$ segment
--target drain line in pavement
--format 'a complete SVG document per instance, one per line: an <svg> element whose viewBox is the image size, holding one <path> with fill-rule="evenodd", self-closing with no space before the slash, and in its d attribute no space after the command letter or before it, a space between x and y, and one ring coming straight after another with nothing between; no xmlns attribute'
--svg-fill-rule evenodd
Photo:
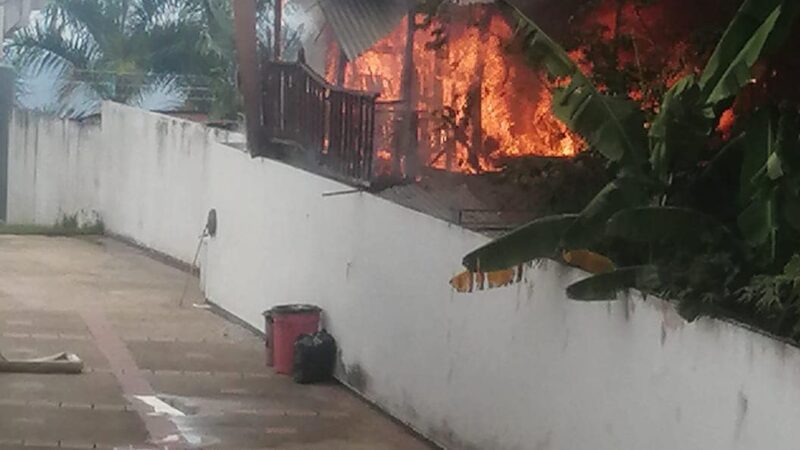
<svg viewBox="0 0 800 450"><path fill-rule="evenodd" d="M138 396L155 396L155 392L136 364L135 359L126 345L115 332L113 327L102 312L95 310L85 310L80 313L83 320L94 339L95 345L108 362L112 372L123 392L129 399ZM151 407L143 402L133 402L134 409L142 420L152 441L158 442L166 438L180 434L178 428L168 417L161 415L151 415Z"/></svg>

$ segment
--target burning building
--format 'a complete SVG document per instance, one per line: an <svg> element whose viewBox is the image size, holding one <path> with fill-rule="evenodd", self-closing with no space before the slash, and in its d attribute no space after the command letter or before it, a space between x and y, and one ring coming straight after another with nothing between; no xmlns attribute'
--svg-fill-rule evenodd
<svg viewBox="0 0 800 450"><path fill-rule="evenodd" d="M378 93L375 143L377 171L384 173L407 171L408 162L446 171L473 174L497 171L512 159L523 157L572 157L588 146L552 114L552 82L515 47L515 30L491 0L426 2L436 4L435 10L410 15L405 1L329 0L320 2L327 24L319 39L325 50L324 76L330 83L351 89ZM601 0L589 2L528 2L536 17L543 17L587 73L592 74L601 90L629 97L654 112L662 95L677 80L701 66L708 51L701 42L692 42L695 30L710 26L712 14L686 16L683 12L699 8L714 11L724 21L727 3L721 0L640 2L623 0ZM403 130L414 129L411 139L402 139ZM413 114L404 117L403 108L411 109ZM411 73L403 71L408 61ZM511 2L523 7L526 2Z"/></svg>
<svg viewBox="0 0 800 450"><path fill-rule="evenodd" d="M553 115L552 86L565 80L551 80L522 51L514 25L492 1L456 0L416 2L423 6L410 11L406 0L318 0L307 8L317 13L321 26L304 53L309 66L293 67L288 63L275 62L265 81L264 119L274 136L287 138L319 153L323 163L348 180L416 180L423 193L400 197L432 196L449 190L457 201L442 201L448 210L510 210L509 206L543 212L520 199L540 198L547 187L537 186L535 194L515 192L504 203L495 189L483 196L475 181L504 175L522 162L533 161L531 176L554 180L552 168L586 184L586 173L571 173L572 166L581 168L589 145ZM681 77L697 71L707 59L720 27L732 14L736 3L723 0L660 0L528 1L511 1L537 20L572 56L601 92L631 98L652 118L665 91ZM718 127L721 139L728 137L737 115L732 110ZM562 193L576 183L565 180L555 189ZM445 187L441 179L460 181Z"/></svg>
<svg viewBox="0 0 800 450"><path fill-rule="evenodd" d="M491 4L481 3L466 4L442 2L435 15L417 14L411 17L401 8L397 9L399 19L374 44L355 51L348 41L352 39L352 27L341 23L341 18L335 14L343 6L337 2L328 6L332 26L327 35L325 76L328 81L353 89L379 93L376 147L381 171L404 170L411 150L422 165L438 169L472 174L495 171L508 159L523 156L573 156L586 146L552 115L548 79L524 60L523 55L508 51L513 40L514 30ZM415 134L410 141L398 139L403 124L402 107L412 104ZM406 47L410 40L413 80L405 91L402 86Z"/></svg>

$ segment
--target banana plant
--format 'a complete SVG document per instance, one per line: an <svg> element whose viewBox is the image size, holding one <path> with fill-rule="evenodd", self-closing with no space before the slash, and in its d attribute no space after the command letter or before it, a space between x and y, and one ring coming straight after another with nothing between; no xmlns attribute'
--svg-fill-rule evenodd
<svg viewBox="0 0 800 450"><path fill-rule="evenodd" d="M742 210L737 221L743 235L752 246L759 250L758 254L759 260L767 265L777 261L781 224L785 224L795 232L800 231L798 213L800 209L800 199L798 188L800 184L800 143L797 138L800 134L800 118L797 111L762 108L754 116L748 125L748 130L742 142L744 159L742 163L739 200Z"/></svg>
<svg viewBox="0 0 800 450"><path fill-rule="evenodd" d="M583 136L591 146L595 148L611 161L624 161L634 166L643 162L646 156L646 136L644 130L644 116L639 106L625 98L613 96L601 93L581 70L565 49L559 45L536 24L510 3L504 1L499 4L517 22L517 32L531 59L544 67L553 78L559 80L560 87L555 88L553 94L553 113L573 130Z"/></svg>
<svg viewBox="0 0 800 450"><path fill-rule="evenodd" d="M755 121L747 139L741 140L748 162L743 169L742 207L738 230L732 230L711 217L690 208L668 206L675 174L680 171L697 169L701 151L707 147L720 114L752 79L754 66L767 51L781 46L800 11L800 3L795 0L745 0L699 77L689 76L676 83L666 94L656 118L646 127L641 107L630 100L601 93L563 49L529 18L505 1L499 2L506 13L516 19L518 32L531 59L540 64L557 82L553 94L553 111L556 116L619 167L617 178L607 186L578 214L538 219L466 255L462 263L471 273L503 270L540 258L558 258L565 251L581 249L595 251L612 241L642 249L644 255L632 265L592 276L569 287L567 293L571 298L589 300L613 299L620 290L631 287L652 291L673 281L691 278L687 270L683 275L668 274L663 267L670 257L670 248L680 248L689 254L722 252L740 260L747 260L753 248L776 244L775 206L778 199L800 212L798 177L786 177L784 158L794 155L797 133L793 136L789 119L772 123ZM767 136L760 136L755 129L768 130Z"/></svg>

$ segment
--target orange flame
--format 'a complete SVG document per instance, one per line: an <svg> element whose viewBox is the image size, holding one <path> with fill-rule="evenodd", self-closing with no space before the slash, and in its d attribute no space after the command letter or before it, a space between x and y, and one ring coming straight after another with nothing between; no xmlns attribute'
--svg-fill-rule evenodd
<svg viewBox="0 0 800 450"><path fill-rule="evenodd" d="M448 39L443 47L433 48L434 34L425 29L415 33L414 50L414 65L416 72L415 94L421 132L420 158L432 167L468 173L499 170L506 159L527 156L573 156L585 148L585 143L553 115L549 82L542 72L530 67L519 55L510 54L505 48L513 36L513 30L500 15L491 15L485 29L465 23L433 23L430 28L445 28ZM401 99L401 74L406 25L402 22L394 31L346 67L345 86L349 88L379 92L382 102ZM335 77L329 69L327 75L332 81ZM480 133L474 130L480 122Z"/></svg>
<svg viewBox="0 0 800 450"><path fill-rule="evenodd" d="M723 140L726 141L730 140L737 118L735 113L733 107L727 109L723 112L721 116L717 127L717 131L721 134Z"/></svg>
<svg viewBox="0 0 800 450"><path fill-rule="evenodd" d="M392 155L390 151L385 149L379 149L376 154L379 159L383 161L391 161L392 159Z"/></svg>

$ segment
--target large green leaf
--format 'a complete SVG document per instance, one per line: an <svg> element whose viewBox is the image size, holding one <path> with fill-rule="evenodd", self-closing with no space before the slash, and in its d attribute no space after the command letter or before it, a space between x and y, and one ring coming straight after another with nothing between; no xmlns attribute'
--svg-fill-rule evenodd
<svg viewBox="0 0 800 450"><path fill-rule="evenodd" d="M781 113L778 123L776 142L776 151L770 157L767 164L768 168L768 177L779 186L780 190L778 194L781 215L786 224L796 231L800 231L800 114L796 111L788 110Z"/></svg>
<svg viewBox="0 0 800 450"><path fill-rule="evenodd" d="M800 172L798 172L798 159L800 155L798 116L796 111L789 110L779 111L763 107L753 115L747 126L744 141L744 156L742 166L740 184L740 202L742 211L738 218L738 225L743 235L751 246L757 249L759 254L769 262L773 262L777 255L778 236L781 225L785 224L797 229L800 222L797 215L800 210L798 199L800 188Z"/></svg>
<svg viewBox="0 0 800 450"><path fill-rule="evenodd" d="M233 47L212 56L200 45L205 27L204 13L191 4L202 0L61 0L49 2L43 10L39 19L14 33L7 45L7 60L12 63L24 74L48 74L54 77L52 104L46 108L75 118L94 111L100 99L136 104L154 91L180 89L193 101L199 90L205 92L206 77L227 69L233 81L233 65L224 63L231 58Z"/></svg>
<svg viewBox="0 0 800 450"><path fill-rule="evenodd" d="M614 215L607 223L606 232L608 236L638 243L654 244L659 243L672 243L681 246L718 242L729 237L730 233L723 225L711 216L690 208L648 206L623 210Z"/></svg>
<svg viewBox="0 0 800 450"><path fill-rule="evenodd" d="M560 80L568 80L567 86L554 89L553 108L555 115L573 131L584 137L588 143L612 161L618 161L624 158L638 164L643 162L646 149L646 138L643 115L636 104L625 99L614 97L600 93L563 48L550 38L542 29L515 7L502 0L499 5L518 23L518 31L528 55L537 63L545 67L551 76Z"/></svg>
<svg viewBox="0 0 800 450"><path fill-rule="evenodd" d="M767 167L770 156L776 153L776 122L773 111L767 108L762 108L753 115L747 124L743 144L744 148L740 179L740 201L744 204L748 203L767 187Z"/></svg>
<svg viewBox="0 0 800 450"><path fill-rule="evenodd" d="M604 187L582 211L577 219L565 232L562 243L562 247L570 249L593 248L597 242L604 238L605 225L609 218L621 210L643 206L647 204L650 198L650 186L643 180L635 176L621 176Z"/></svg>
<svg viewBox="0 0 800 450"><path fill-rule="evenodd" d="M700 88L694 76L687 76L678 82L666 93L658 114L650 126L649 135L651 146L650 162L653 172L663 184L669 181L669 174L678 168L688 168L696 165L700 152L706 145L713 126L713 121L703 114L700 98Z"/></svg>
<svg viewBox="0 0 800 450"><path fill-rule="evenodd" d="M776 8L783 6L784 0L746 0L742 4L733 19L728 26L708 62L700 78L700 85L705 86L712 86L717 84L731 63L747 44L750 38Z"/></svg>
<svg viewBox="0 0 800 450"><path fill-rule="evenodd" d="M464 257L463 264L467 269L473 272L491 272L507 269L535 259L553 257L558 253L563 233L576 219L577 215L558 215L538 219L508 234L481 247Z"/></svg>
<svg viewBox="0 0 800 450"><path fill-rule="evenodd" d="M742 6L717 47L701 77L700 82L706 105L712 106L737 95L742 87L752 79L752 68L761 56L773 32L781 17L784 2L777 0L748 0Z"/></svg>
<svg viewBox="0 0 800 450"><path fill-rule="evenodd" d="M754 247L763 247L767 252L771 260L774 256L776 235L778 226L776 212L776 205L772 196L765 196L753 200L742 212L739 216L737 222L740 230L750 245Z"/></svg>
<svg viewBox="0 0 800 450"><path fill-rule="evenodd" d="M589 204L579 215L572 214L551 216L536 220L468 254L463 260L464 267L474 272L486 272L502 270L536 259L554 257L563 249L580 249L591 248L599 241L603 239L606 221L619 210L645 205L649 199L648 186L640 179L630 176L624 176L609 183Z"/></svg>
<svg viewBox="0 0 800 450"><path fill-rule="evenodd" d="M611 272L592 276L570 285L567 289L567 294L570 299L584 301L605 301L616 300L618 294L622 291L633 288L645 291L650 291L658 288L660 284L659 270L655 266L645 265L621 268Z"/></svg>
<svg viewBox="0 0 800 450"><path fill-rule="evenodd" d="M761 253L767 255L769 259L774 258L778 228L776 202L777 189L769 176L770 159L778 155L776 122L772 111L765 108L755 114L748 125L744 142L744 157L742 165L739 197L743 208L738 220L739 229L746 240L752 247L762 249Z"/></svg>
<svg viewBox="0 0 800 450"><path fill-rule="evenodd" d="M800 177L800 112L788 108L781 111L778 121L778 127L776 139L776 153L779 154L781 173L787 175L796 177Z"/></svg>
<svg viewBox="0 0 800 450"><path fill-rule="evenodd" d="M800 20L800 3L796 0L783 0L781 15L766 45L765 52L778 52L795 30L798 20Z"/></svg>
<svg viewBox="0 0 800 450"><path fill-rule="evenodd" d="M587 79L581 75L572 77L570 84L566 87L553 89L553 111L556 117L563 122L572 130L584 137L586 141L612 161L627 159L635 166L641 164L646 147L643 113L636 104L624 98L614 97L599 93Z"/></svg>
<svg viewBox="0 0 800 450"><path fill-rule="evenodd" d="M202 45L207 52L224 57L226 53L231 53L235 52L233 21L230 2L223 0L188 0L191 2L198 5L206 22L205 32L201 37Z"/></svg>

